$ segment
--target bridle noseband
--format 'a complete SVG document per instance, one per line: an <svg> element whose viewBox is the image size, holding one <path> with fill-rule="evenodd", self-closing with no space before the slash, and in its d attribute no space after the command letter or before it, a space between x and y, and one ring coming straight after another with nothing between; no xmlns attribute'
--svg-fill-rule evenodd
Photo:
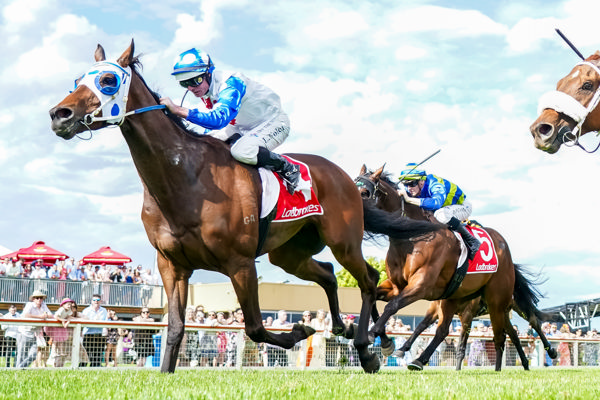
<svg viewBox="0 0 600 400"><path fill-rule="evenodd" d="M372 200L376 202L380 197L389 195L381 187L380 181L374 182L370 179L368 174L365 174L358 177L354 180L355 184L359 190L364 189L369 196L363 196L364 199ZM405 204L404 197L401 197L401 208L400 212L402 216L406 216L405 211Z"/></svg>

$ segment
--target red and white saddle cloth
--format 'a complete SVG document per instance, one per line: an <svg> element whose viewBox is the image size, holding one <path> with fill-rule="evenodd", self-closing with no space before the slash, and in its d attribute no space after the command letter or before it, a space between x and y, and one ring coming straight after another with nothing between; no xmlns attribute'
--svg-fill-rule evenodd
<svg viewBox="0 0 600 400"><path fill-rule="evenodd" d="M323 211L322 207L319 203L312 186L312 179L307 165L284 155L283 156L289 161L299 166L301 175L298 186L293 195L290 195L282 179L277 173L263 168L259 168L263 191L262 202L262 208L260 218L264 218L270 214L275 206L277 209L276 215L272 222L282 222L296 220L312 215L322 215Z"/></svg>
<svg viewBox="0 0 600 400"><path fill-rule="evenodd" d="M482 242L480 247L473 260L469 260L469 265L467 270L467 274L478 273L496 273L498 266L498 257L491 237L484 229L475 226L467 225L466 227L471 233L474 236ZM459 233L454 232L461 244L461 254L459 258L458 267L462 266L467 257L467 249Z"/></svg>

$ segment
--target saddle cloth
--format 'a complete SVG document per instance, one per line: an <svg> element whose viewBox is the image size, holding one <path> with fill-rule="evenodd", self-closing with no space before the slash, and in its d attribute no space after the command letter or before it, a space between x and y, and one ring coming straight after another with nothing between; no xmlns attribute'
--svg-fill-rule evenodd
<svg viewBox="0 0 600 400"><path fill-rule="evenodd" d="M469 260L469 265L467 270L467 274L478 273L496 273L498 266L498 258L491 236L482 228L477 226L467 225L466 227L472 235L479 239L482 243L473 260ZM463 264L467 258L467 249L459 233L454 232L461 245L461 254L458 263L457 268L463 265Z"/></svg>
<svg viewBox="0 0 600 400"><path fill-rule="evenodd" d="M259 168L263 191L262 202L262 206L260 218L265 218L277 207L276 215L272 222L282 222L296 220L312 215L323 215L323 210L317 198L312 186L312 180L308 166L303 163L283 155L289 161L299 166L301 175L298 186L293 195L290 195L282 179L277 173L263 168Z"/></svg>

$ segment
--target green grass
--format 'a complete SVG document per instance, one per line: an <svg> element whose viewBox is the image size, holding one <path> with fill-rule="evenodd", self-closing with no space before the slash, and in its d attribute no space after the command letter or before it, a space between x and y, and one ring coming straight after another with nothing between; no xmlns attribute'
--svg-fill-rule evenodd
<svg viewBox="0 0 600 400"><path fill-rule="evenodd" d="M120 370L108 369L79 371L61 370L0 370L0 399L69 399L93 400L98 399L287 399L301 400L308 399L463 399L597 399L600 392L600 369L592 368L563 369L557 368L538 369L528 372L518 369L510 369L497 373L489 369L481 370L468 369L458 372L447 369L429 369L418 374L401 369L370 375L354 370L310 371L256 370L239 371L202 369L190 370L179 370L174 374L163 374L154 370Z"/></svg>

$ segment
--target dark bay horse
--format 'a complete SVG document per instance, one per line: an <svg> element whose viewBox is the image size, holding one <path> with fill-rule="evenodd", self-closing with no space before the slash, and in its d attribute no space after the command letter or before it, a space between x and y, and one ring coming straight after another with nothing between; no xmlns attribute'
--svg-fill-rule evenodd
<svg viewBox="0 0 600 400"><path fill-rule="evenodd" d="M545 94L541 97L538 108L539 116L530 127L530 131L533 136L535 147L549 153L556 153L560 148L562 144L569 145L577 145L583 148L579 142L579 137L587 133L600 130L600 107L596 107L600 101L600 52L597 52L575 66L569 73L558 82L556 90Z"/></svg>
<svg viewBox="0 0 600 400"><path fill-rule="evenodd" d="M419 239L403 240L390 239L390 245L386 259L386 270L389 278L379 286L377 298L389 303L379 321L384 322L403 307L419 299L435 300L428 310L423 320L400 350L404 352L409 349L418 335L439 318L440 322L433 340L421 355L408 367L415 370L421 370L438 346L449 333L449 327L455 313L459 313L463 329L457 354L457 370L462 365L471 324L474 317L489 310L493 328L496 353L496 370L500 370L506 333L510 338L517 350L524 368L528 370L528 362L517 334L510 321L508 311L512 307L537 330L550 355L556 358L556 352L551 347L541 329L540 319L544 316L536 307L540 295L523 273L520 266L513 264L507 244L499 233L489 228L485 228L492 236L499 258L499 267L497 273L480 276L472 273L466 276L460 288L447 299L439 301L457 265L460 252L460 244L454 235L440 231ZM398 187L383 172L383 167L374 172L368 172L364 164L359 176L355 181L363 198L373 200L377 207L392 212L400 213L416 219L434 218L419 207L406 203L397 192ZM374 334L382 336L382 350L390 354L391 348L379 322L371 329Z"/></svg>
<svg viewBox="0 0 600 400"><path fill-rule="evenodd" d="M333 333L353 337L365 372L377 372L380 360L368 350L368 316L374 309L378 272L364 261L361 248L363 228L407 238L437 229L435 225L421 223L417 225L407 219L395 220L382 211L364 204L352 180L340 167L317 155L295 154L291 156L309 165L315 192L323 208L324 214L271 225L263 244L259 247L259 222L262 188L256 168L233 161L227 144L208 135L199 136L186 129L182 120L160 110L158 94L149 89L139 72L140 62L134 55L134 40L116 61L106 61L104 50L99 44L94 54L96 62L78 81L77 88L50 111L53 132L64 139L70 139L80 132L99 129L111 124L119 124L144 188L142 219L148 238L157 251L157 262L168 300L168 332L165 355L161 368L161 372L173 372L184 333L184 310L187 302L189 277L195 269L216 271L230 277L245 318L245 330L252 340L289 348L315 331L303 325L295 325L291 332L276 334L267 331L262 324L258 296L258 282L255 264L257 254L268 253L271 262L299 278L316 282L325 290L333 320ZM330 248L337 261L357 279L363 303L357 333L353 327L346 329L339 314L337 284L332 264L312 259L326 246Z"/></svg>

